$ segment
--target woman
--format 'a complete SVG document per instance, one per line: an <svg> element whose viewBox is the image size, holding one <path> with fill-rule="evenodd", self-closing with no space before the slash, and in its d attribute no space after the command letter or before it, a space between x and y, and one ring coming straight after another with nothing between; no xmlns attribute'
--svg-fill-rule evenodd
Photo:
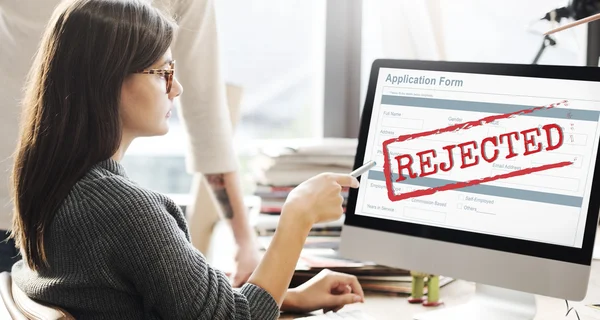
<svg viewBox="0 0 600 320"><path fill-rule="evenodd" d="M291 192L284 206L277 232L261 263L239 292L233 290L224 274L210 267L203 256L191 245L184 217L173 201L163 195L141 188L128 178L119 162L132 140L138 137L166 134L174 99L184 91L175 77L170 47L175 32L173 23L142 0L68 0L57 8L48 26L32 68L24 102L24 119L13 172L13 186L16 211L12 234L24 258L14 265L12 271L16 285L34 299L64 308L80 319L276 319L280 310L307 311L319 309L338 309L346 304L363 300L364 295L355 277L337 273L323 273L296 289L287 289L306 236L314 223L337 219L342 213L341 187L358 187L358 180L348 175L322 174L308 180Z"/></svg>

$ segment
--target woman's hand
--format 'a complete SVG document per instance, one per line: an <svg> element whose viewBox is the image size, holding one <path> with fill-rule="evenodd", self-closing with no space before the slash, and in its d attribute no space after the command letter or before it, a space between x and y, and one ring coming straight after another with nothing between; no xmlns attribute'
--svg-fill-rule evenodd
<svg viewBox="0 0 600 320"><path fill-rule="evenodd" d="M339 219L343 213L342 203L344 199L341 193L343 187L351 187L356 188L360 185L357 179L347 174L325 173L315 176L303 182L290 192L282 209L282 218L290 213L295 215L294 220L300 219L308 224L309 228L316 223L332 221Z"/></svg>
<svg viewBox="0 0 600 320"><path fill-rule="evenodd" d="M288 290L284 301L280 310L288 312L306 313L322 309L325 312L332 311L336 312L346 305L364 301L364 294L361 286L355 276L328 270L323 270L308 281L296 288Z"/></svg>
<svg viewBox="0 0 600 320"><path fill-rule="evenodd" d="M235 270L231 276L231 283L233 287L240 287L244 285L247 281L258 265L260 261L260 255L254 240L248 240L248 242L240 246L238 246L236 255L235 256Z"/></svg>

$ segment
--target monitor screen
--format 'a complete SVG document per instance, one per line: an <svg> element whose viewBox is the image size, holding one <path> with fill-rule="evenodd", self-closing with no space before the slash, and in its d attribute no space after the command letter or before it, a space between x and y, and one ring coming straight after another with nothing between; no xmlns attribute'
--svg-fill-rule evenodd
<svg viewBox="0 0 600 320"><path fill-rule="evenodd" d="M545 251L553 245L581 250L588 219L600 134L600 82L577 79L573 75L545 74L531 75L519 74L518 67L512 66L513 74L503 71L496 74L486 69L459 70L382 66L373 70L361 131L362 143L356 165L374 159L378 165L361 177L361 186L352 199L349 223L385 230L517 252L516 246L525 242L533 254L564 259L564 250L562 258ZM468 239L479 239L476 244Z"/></svg>

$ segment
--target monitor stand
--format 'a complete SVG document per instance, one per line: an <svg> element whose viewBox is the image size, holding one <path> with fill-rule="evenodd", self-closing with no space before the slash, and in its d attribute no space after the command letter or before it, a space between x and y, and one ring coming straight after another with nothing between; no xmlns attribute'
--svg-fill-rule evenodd
<svg viewBox="0 0 600 320"><path fill-rule="evenodd" d="M465 304L454 307L445 308L441 305L440 309L422 313L414 316L414 320L479 320L483 319L488 320L531 320L535 317L536 311L536 300L533 294L510 290L492 286L477 284L475 294L473 298Z"/></svg>

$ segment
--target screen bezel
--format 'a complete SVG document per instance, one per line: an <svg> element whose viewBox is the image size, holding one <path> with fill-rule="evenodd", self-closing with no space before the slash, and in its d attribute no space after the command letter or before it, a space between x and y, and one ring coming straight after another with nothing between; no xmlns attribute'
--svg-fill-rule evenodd
<svg viewBox="0 0 600 320"><path fill-rule="evenodd" d="M364 228L436 240L482 248L507 252L591 266L594 242L598 221L600 206L600 197L591 196L589 203L582 248L577 248L478 233L379 218L355 215L355 208L359 189L350 189L347 205L344 224ZM436 61L378 59L373 62L360 124L359 138L355 160L354 168L361 167L364 157L379 72L380 68L423 70L491 75L512 76L572 80L591 81L600 82L600 69L592 67L534 65L491 63ZM599 183L600 179L600 149L596 157L594 173L592 183L591 195L600 193Z"/></svg>

